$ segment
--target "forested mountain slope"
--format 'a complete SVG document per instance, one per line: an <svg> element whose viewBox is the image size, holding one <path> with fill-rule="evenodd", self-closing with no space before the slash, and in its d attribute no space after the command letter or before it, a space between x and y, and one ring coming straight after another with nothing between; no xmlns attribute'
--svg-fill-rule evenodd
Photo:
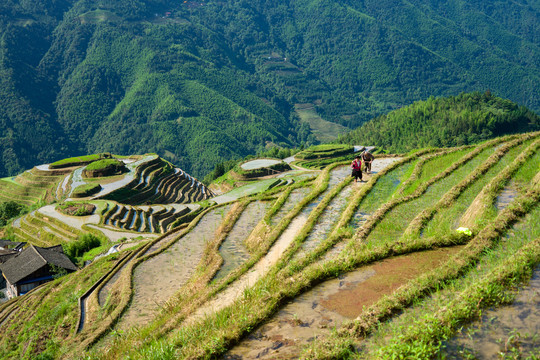
<svg viewBox="0 0 540 360"><path fill-rule="evenodd" d="M0 175L14 174L37 163L50 162L69 155L109 151L119 154L157 152L198 177L209 171L217 162L254 153L270 143L295 145L307 140L310 133L309 127L295 116L294 104L313 104L321 118L353 128L381 113L430 96L450 95L465 91L490 89L494 93L538 111L540 86L539 7L534 1L508 2L486 1L482 2L383 1L274 1L255 0L173 2L169 0L134 1L86 0L5 0L0 6Z"/></svg>
<svg viewBox="0 0 540 360"><path fill-rule="evenodd" d="M490 92L482 93L476 92L443 98L435 98L431 97L425 101L420 101L376 118L340 138L340 142L350 144L367 143L378 146L393 152L403 152L418 148L431 146L440 147L460 146L474 143L505 134L540 130L540 117L523 106L518 105L508 100L493 96Z"/></svg>

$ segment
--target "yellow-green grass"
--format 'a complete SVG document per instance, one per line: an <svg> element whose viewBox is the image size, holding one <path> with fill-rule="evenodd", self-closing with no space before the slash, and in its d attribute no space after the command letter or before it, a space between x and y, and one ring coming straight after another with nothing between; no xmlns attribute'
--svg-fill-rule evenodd
<svg viewBox="0 0 540 360"><path fill-rule="evenodd" d="M72 197L76 198L80 198L90 196L100 191L101 187L100 184L96 184L92 183L93 184L86 184L80 185L74 189L71 195Z"/></svg>
<svg viewBox="0 0 540 360"><path fill-rule="evenodd" d="M71 237L76 237L82 233L80 230L73 227L69 225L54 217L49 217L38 211L36 211L33 216L43 219L43 220L53 224L57 227L62 229L67 234Z"/></svg>
<svg viewBox="0 0 540 360"><path fill-rule="evenodd" d="M467 188L484 179L491 180L485 182L485 186L479 192L473 203L469 208L468 212L475 208L482 209L494 202L497 195L504 185L510 178L535 152L539 145L538 140L532 140L526 141L521 145L516 146L522 139L516 139L502 145L482 164L456 184L435 203L430 206L423 209L410 223L405 232L404 238L417 235L423 228L438 212L451 207L454 203ZM477 212L476 217L476 221L483 221L483 215Z"/></svg>
<svg viewBox="0 0 540 360"><path fill-rule="evenodd" d="M472 203L475 198L478 194L497 174L514 161L514 157L523 149L523 145L509 151L508 155L504 156L497 164L487 171L485 175L481 177L465 190L448 208L442 209L427 223L423 230L423 236L430 237L442 236L446 234L454 232L459 225L459 221L461 217ZM538 157L536 156L527 160L521 168L532 168L535 162L538 167ZM533 172L529 171L527 177L529 183L532 178L531 173ZM511 179L515 179L516 175Z"/></svg>
<svg viewBox="0 0 540 360"><path fill-rule="evenodd" d="M374 187L366 196L359 205L357 210L360 209L366 213L372 213L384 203L390 200L392 196L396 193L401 185L402 184L409 179L418 160L414 160L399 167L387 173L377 181L377 183ZM394 184L393 181L399 181L399 185Z"/></svg>
<svg viewBox="0 0 540 360"><path fill-rule="evenodd" d="M19 184L8 182L0 182L0 187L1 193L5 195L16 196L21 196L31 198L38 198L44 194L44 190L38 187L30 187Z"/></svg>
<svg viewBox="0 0 540 360"><path fill-rule="evenodd" d="M446 154L442 153L437 153L430 155L430 159L423 163L418 173L411 182L403 185L405 186L399 190L405 196L412 194L419 186L425 183L435 176L441 173L452 165L459 162L464 161L463 157L471 153L475 148L467 148L451 152Z"/></svg>
<svg viewBox="0 0 540 360"><path fill-rule="evenodd" d="M21 227L22 228L12 228L14 234L17 240L27 242L28 244L32 244L37 246L46 247L50 245L45 241L43 241L38 237L28 231L28 230Z"/></svg>
<svg viewBox="0 0 540 360"><path fill-rule="evenodd" d="M22 185L17 182L6 181L0 180L0 201L14 201L29 206L33 205L45 199L48 190L52 188L53 183L49 183L42 186L28 186Z"/></svg>
<svg viewBox="0 0 540 360"><path fill-rule="evenodd" d="M122 180L125 176L125 174L121 174L123 175L117 175L104 177L90 178L85 177L84 180L87 183L96 183L104 185L107 184L114 183L114 182Z"/></svg>
<svg viewBox="0 0 540 360"><path fill-rule="evenodd" d="M32 224L36 227L45 231L45 228L48 228L47 232L49 232L53 234L63 241L62 242L66 241L75 240L78 236L61 228L57 225L49 221L48 221L41 217L29 216L28 222Z"/></svg>
<svg viewBox="0 0 540 360"><path fill-rule="evenodd" d="M521 166L512 179L512 184L518 191L523 192L527 187L530 183L534 177L540 170L540 153L538 150L535 155L529 160Z"/></svg>
<svg viewBox="0 0 540 360"><path fill-rule="evenodd" d="M52 169L82 165L102 158L101 154L92 154L90 155L86 155L77 157L73 157L60 160L57 161L50 164L49 163L49 168Z"/></svg>
<svg viewBox="0 0 540 360"><path fill-rule="evenodd" d="M51 228L46 229L42 227L39 223L32 221L34 217L30 214L29 214L23 218L20 223L21 229L22 230L36 239L35 241L51 246L61 244L70 240L55 232L49 229ZM39 245L37 244L34 241L34 244Z"/></svg>
<svg viewBox="0 0 540 360"><path fill-rule="evenodd" d="M376 332L362 345L366 348L358 357L365 358L405 358L410 355L419 358L431 358L439 352L442 341L452 336L458 328L468 321L478 318L484 307L511 302L515 294L511 289L529 276L534 266L540 262L540 224L537 220L540 216L540 207L536 206L534 210L512 228L508 235L482 256L477 265L471 268L466 275L450 283L445 287L433 293L430 297L407 310L396 319L378 327Z"/></svg>
<svg viewBox="0 0 540 360"><path fill-rule="evenodd" d="M75 273L60 278L48 283L17 300L17 306L9 309L4 309L0 314L0 318L5 310L13 312L2 326L3 333L8 335L0 338L0 359L35 359L40 352L43 358L65 358L64 354L72 350L73 342L69 340L77 323L78 315L78 297L114 265L114 256L109 256L94 263Z"/></svg>
<svg viewBox="0 0 540 360"><path fill-rule="evenodd" d="M470 161L464 164L450 174L431 185L428 190L421 196L417 197L413 200L402 203L393 208L377 225L368 236L367 241L376 242L390 240L400 237L408 224L420 210L432 204L464 176L466 175L489 157L490 149L486 149ZM431 173L434 177L441 173Z"/></svg>

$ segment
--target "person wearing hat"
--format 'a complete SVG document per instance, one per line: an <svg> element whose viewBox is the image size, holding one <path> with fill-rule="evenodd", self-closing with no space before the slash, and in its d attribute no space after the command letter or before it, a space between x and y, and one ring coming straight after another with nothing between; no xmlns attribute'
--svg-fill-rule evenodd
<svg viewBox="0 0 540 360"><path fill-rule="evenodd" d="M352 177L354 177L356 182L357 182L359 178L361 182L362 181L361 158L359 155L357 155L351 164L352 172Z"/></svg>
<svg viewBox="0 0 540 360"><path fill-rule="evenodd" d="M365 150L362 154L362 160L364 161L365 167L365 172L367 173L371 173L371 166L374 159L374 157L370 152L366 151Z"/></svg>

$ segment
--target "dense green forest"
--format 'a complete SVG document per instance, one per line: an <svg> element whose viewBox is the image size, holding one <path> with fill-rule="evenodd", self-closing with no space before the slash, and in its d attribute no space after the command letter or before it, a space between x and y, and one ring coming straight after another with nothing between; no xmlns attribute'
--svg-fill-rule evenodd
<svg viewBox="0 0 540 360"><path fill-rule="evenodd" d="M294 104L312 104L323 119L353 128L377 116L430 96L449 96L465 91L490 91L536 111L540 111L540 46L540 6L535 1L505 2L495 1L469 2L458 0L439 2L424 0L403 1L347 0L252 1L88 0L3 0L0 6L0 176L12 175L38 163L51 162L65 157L106 151L118 154L155 152L197 176L206 175L217 163L262 151L274 145L293 146L312 141L308 125L300 121L294 110Z"/></svg>
<svg viewBox="0 0 540 360"><path fill-rule="evenodd" d="M540 117L533 112L508 100L494 96L489 92L482 93L477 92L444 98L437 98L431 97L425 101L420 101L376 118L340 138L340 142L350 144L372 144L393 152L398 153L425 147L447 147L467 145L505 134L534 131L540 130Z"/></svg>

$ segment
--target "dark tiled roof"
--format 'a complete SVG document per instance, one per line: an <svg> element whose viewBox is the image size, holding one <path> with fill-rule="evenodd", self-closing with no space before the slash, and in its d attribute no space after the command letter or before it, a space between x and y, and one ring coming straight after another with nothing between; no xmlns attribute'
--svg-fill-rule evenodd
<svg viewBox="0 0 540 360"><path fill-rule="evenodd" d="M2 239L0 239L0 247L5 248L11 248L13 249L21 247L25 245L27 243L25 242L16 242L8 240Z"/></svg>
<svg viewBox="0 0 540 360"><path fill-rule="evenodd" d="M18 251L10 250L0 250L0 264L5 262L9 259L15 256L20 253Z"/></svg>
<svg viewBox="0 0 540 360"><path fill-rule="evenodd" d="M66 269L75 271L77 268L69 259L66 255L56 249L38 247L31 245L12 258L8 260L0 266L5 278L12 284L16 283L30 275L44 266L48 264L52 264Z"/></svg>
<svg viewBox="0 0 540 360"><path fill-rule="evenodd" d="M49 263L61 267L65 269L76 271L77 267L69 259L63 252L61 245L52 247L46 248L35 247L39 254Z"/></svg>

